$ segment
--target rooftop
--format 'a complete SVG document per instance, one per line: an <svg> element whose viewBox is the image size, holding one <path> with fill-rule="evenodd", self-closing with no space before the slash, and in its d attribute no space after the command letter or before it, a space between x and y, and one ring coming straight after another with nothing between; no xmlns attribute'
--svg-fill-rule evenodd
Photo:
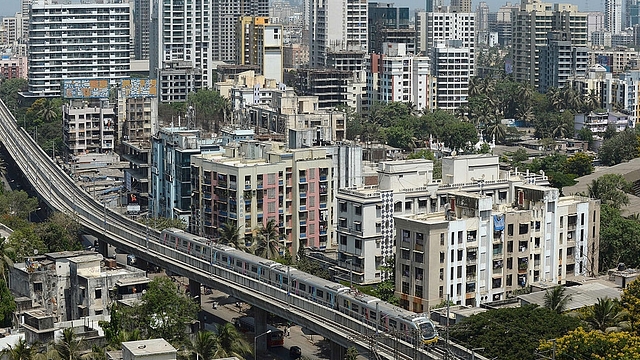
<svg viewBox="0 0 640 360"><path fill-rule="evenodd" d="M123 342L122 345L123 350L126 349L133 355L136 357L141 356L145 356L164 353L176 353L177 351L173 346L163 339L151 339L147 340Z"/></svg>
<svg viewBox="0 0 640 360"><path fill-rule="evenodd" d="M592 280L580 285L567 287L564 294L572 297L567 305L566 310L573 310L588 306L594 305L598 300L596 299L607 297L613 299L619 299L622 292L621 288L616 287L615 283L603 280ZM528 294L518 296L522 304L535 304L543 307L545 302L544 298L547 291L539 291Z"/></svg>

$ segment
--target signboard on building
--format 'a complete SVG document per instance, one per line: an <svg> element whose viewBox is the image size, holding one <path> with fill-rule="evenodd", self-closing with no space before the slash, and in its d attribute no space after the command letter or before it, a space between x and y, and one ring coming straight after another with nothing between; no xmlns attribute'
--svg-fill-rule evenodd
<svg viewBox="0 0 640 360"><path fill-rule="evenodd" d="M154 79L148 79L132 78L130 79L123 79L120 84L122 93L125 98L157 97L157 81Z"/></svg>
<svg viewBox="0 0 640 360"><path fill-rule="evenodd" d="M63 79L62 84L63 91L62 93L64 98L69 99L96 98L109 98L109 79Z"/></svg>
<svg viewBox="0 0 640 360"><path fill-rule="evenodd" d="M128 193L127 196L127 213L130 214L140 214L139 194L135 193Z"/></svg>

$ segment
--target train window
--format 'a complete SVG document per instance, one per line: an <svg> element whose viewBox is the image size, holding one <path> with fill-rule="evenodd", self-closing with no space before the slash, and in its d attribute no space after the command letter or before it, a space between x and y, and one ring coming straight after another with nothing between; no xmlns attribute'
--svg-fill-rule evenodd
<svg viewBox="0 0 640 360"><path fill-rule="evenodd" d="M400 325L400 329L401 331L405 331L406 329L406 324L402 323Z"/></svg>
<svg viewBox="0 0 640 360"><path fill-rule="evenodd" d="M299 290L304 291L306 291L306 285L302 283L300 283L299 286Z"/></svg>
<svg viewBox="0 0 640 360"><path fill-rule="evenodd" d="M222 255L222 260L223 262L227 262L228 261L228 257L226 255Z"/></svg>
<svg viewBox="0 0 640 360"><path fill-rule="evenodd" d="M197 252L201 252L201 247L198 245L196 245L195 250Z"/></svg>
<svg viewBox="0 0 640 360"><path fill-rule="evenodd" d="M375 321L376 320L376 316L377 316L376 312L371 312L370 310L370 319Z"/></svg>
<svg viewBox="0 0 640 360"><path fill-rule="evenodd" d="M185 240L183 240L182 245L183 247L187 247L188 246L188 242Z"/></svg>
<svg viewBox="0 0 640 360"><path fill-rule="evenodd" d="M242 267L242 261L240 260L236 260L236 266L238 267Z"/></svg>
<svg viewBox="0 0 640 360"><path fill-rule="evenodd" d="M359 311L359 306L355 304L352 304L352 308L351 310L356 313L360 312Z"/></svg>
<svg viewBox="0 0 640 360"><path fill-rule="evenodd" d="M321 298L324 297L324 294L322 290L317 290L316 293L317 296Z"/></svg>
<svg viewBox="0 0 640 360"><path fill-rule="evenodd" d="M389 319L389 326L393 328L396 328L397 326L397 322L395 320Z"/></svg>
<svg viewBox="0 0 640 360"><path fill-rule="evenodd" d="M288 278L286 277L282 277L282 283L284 284L288 284Z"/></svg>
<svg viewBox="0 0 640 360"><path fill-rule="evenodd" d="M345 299L343 303L343 305L345 308L349 308L349 304L348 300Z"/></svg>
<svg viewBox="0 0 640 360"><path fill-rule="evenodd" d="M257 273L258 271L258 270L257 266L253 265L251 267L251 272Z"/></svg>

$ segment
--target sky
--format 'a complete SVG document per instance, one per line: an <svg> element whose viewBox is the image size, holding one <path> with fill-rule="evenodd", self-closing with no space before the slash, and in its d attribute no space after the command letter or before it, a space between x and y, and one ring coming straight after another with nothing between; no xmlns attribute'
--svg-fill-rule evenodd
<svg viewBox="0 0 640 360"><path fill-rule="evenodd" d="M603 5L603 0L546 0L547 2L556 3L573 3L578 5L580 11L602 11ZM20 7L20 0L0 0L0 16L11 16L18 12ZM380 2L389 2L401 7L408 7L412 9L420 8L424 9L425 0L376 0ZM490 7L490 11L495 12L508 1L506 0L485 0ZM478 0L472 0L472 8L474 11L479 2ZM511 0L512 5L520 2ZM445 5L449 3L449 0L444 0Z"/></svg>

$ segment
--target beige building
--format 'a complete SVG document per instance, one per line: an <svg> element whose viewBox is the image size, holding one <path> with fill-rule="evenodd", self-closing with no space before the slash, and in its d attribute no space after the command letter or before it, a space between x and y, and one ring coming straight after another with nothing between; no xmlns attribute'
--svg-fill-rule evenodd
<svg viewBox="0 0 640 360"><path fill-rule="evenodd" d="M151 339L147 340L122 342L122 360L175 360L177 357L177 349L176 349L164 339Z"/></svg>
<svg viewBox="0 0 640 360"><path fill-rule="evenodd" d="M447 193L447 203L443 212L395 217L396 235L396 292L403 307L418 312L424 311L448 298L456 304L474 306L487 302L502 300L513 295L514 291L534 283L565 284L568 280L581 276L594 276L598 268L600 201L575 196L559 197L557 189L528 184L513 185L514 202L497 205L490 196L457 191Z"/></svg>
<svg viewBox="0 0 640 360"><path fill-rule="evenodd" d="M102 153L111 152L114 150L116 138L116 114L108 99L73 99L63 106L63 139L65 147L65 161L72 161L74 156L91 153Z"/></svg>

